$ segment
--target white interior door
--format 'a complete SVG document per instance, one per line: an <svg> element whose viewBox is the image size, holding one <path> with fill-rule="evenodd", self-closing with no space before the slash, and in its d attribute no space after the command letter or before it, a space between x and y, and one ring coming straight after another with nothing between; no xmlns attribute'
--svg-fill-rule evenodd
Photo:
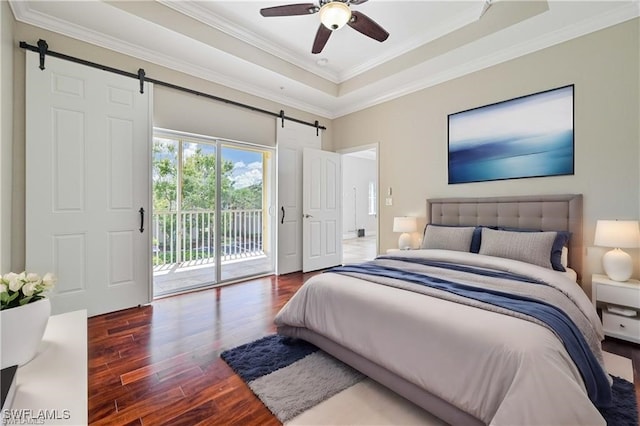
<svg viewBox="0 0 640 426"><path fill-rule="evenodd" d="M341 154L308 148L304 148L303 156L303 272L311 271L326 268L340 264L342 260L341 193Z"/></svg>
<svg viewBox="0 0 640 426"><path fill-rule="evenodd" d="M318 135L315 128L301 124L287 121L283 127L280 119L276 119L277 135L277 171L278 189L277 196L278 200L277 207L278 228L277 274L284 274L302 270L302 265L302 152L304 147L321 148L321 131Z"/></svg>
<svg viewBox="0 0 640 426"><path fill-rule="evenodd" d="M139 94L139 81L51 57L46 58L45 71L38 68L38 53L27 52L26 81L26 270L42 273L53 271L59 279L52 299L53 314L86 308L90 316L148 303L150 299L150 239L149 235L150 197L151 85L145 84L144 94Z"/></svg>

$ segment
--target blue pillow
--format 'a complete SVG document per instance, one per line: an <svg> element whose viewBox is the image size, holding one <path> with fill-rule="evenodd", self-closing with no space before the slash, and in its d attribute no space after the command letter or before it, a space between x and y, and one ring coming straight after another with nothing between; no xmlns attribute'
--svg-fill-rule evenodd
<svg viewBox="0 0 640 426"><path fill-rule="evenodd" d="M482 227L476 226L473 233L470 249L470 252L478 254L481 246Z"/></svg>
<svg viewBox="0 0 640 426"><path fill-rule="evenodd" d="M554 243L552 247L551 257L551 261L553 269L558 271L565 272L566 270L561 261L563 247L567 246L570 238L571 233L567 231L556 231L557 233Z"/></svg>
<svg viewBox="0 0 640 426"><path fill-rule="evenodd" d="M567 245L570 238L571 233L567 231L546 231L549 232L556 232L556 236L551 250L550 257L551 264L553 269L557 271L565 272L566 270L561 261L562 255L562 249ZM542 232L541 230L529 229L522 229L507 227L498 227L499 230L502 230L516 232Z"/></svg>

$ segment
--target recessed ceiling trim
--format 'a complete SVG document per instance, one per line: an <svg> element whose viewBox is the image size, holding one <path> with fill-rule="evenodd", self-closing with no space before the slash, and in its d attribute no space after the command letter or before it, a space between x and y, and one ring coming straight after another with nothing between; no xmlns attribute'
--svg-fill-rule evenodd
<svg viewBox="0 0 640 426"><path fill-rule="evenodd" d="M336 84L340 83L337 74L327 69L318 68L315 64L315 58L310 58L309 61L300 60L298 55L288 49L280 48L270 43L265 42L264 38L244 28L240 28L239 26L201 6L198 2L194 2L163 0L155 0L172 9L184 14L209 26L247 43L270 54L295 65L311 73L315 74Z"/></svg>
<svg viewBox="0 0 640 426"><path fill-rule="evenodd" d="M425 33L410 38L407 42L383 55L375 57L368 61L342 73L335 73L328 70L320 70L311 63L300 59L298 55L290 51L265 42L263 37L243 28L206 8L202 7L198 2L192 2L169 0L155 0L162 4L256 47L330 81L338 84L374 68L392 59L408 52L426 43L456 30L477 20L485 1L479 1L463 12L444 22Z"/></svg>
<svg viewBox="0 0 640 426"><path fill-rule="evenodd" d="M477 21L484 2L479 2L472 7L457 15L451 19L431 29L427 32L414 36L402 45L389 51L383 55L378 56L338 75L339 82L343 82L372 69L386 62L411 51L425 44Z"/></svg>
<svg viewBox="0 0 640 426"><path fill-rule="evenodd" d="M335 110L332 118L336 118L368 108L445 82L541 50L588 34L636 18L640 16L640 5L636 3L629 3L604 14L586 19L571 26L568 26L556 31L482 57L468 61L431 76L423 78L407 79L410 83L393 85L395 90L377 90L373 93L380 93L380 96L359 102L351 102ZM414 72L422 66L418 65L406 71ZM403 79L399 74L386 80ZM429 75L429 73L422 73L422 75Z"/></svg>

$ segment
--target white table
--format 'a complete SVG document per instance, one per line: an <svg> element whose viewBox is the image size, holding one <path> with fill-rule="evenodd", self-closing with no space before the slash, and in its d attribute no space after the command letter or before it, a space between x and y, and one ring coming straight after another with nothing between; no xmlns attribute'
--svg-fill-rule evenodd
<svg viewBox="0 0 640 426"><path fill-rule="evenodd" d="M87 397L88 393L87 356L87 310L81 310L50 317L44 336L35 358L17 370L16 391L11 412L20 416L24 421L28 417L45 416L46 420L36 424L55 425L86 425L88 421L88 410ZM16 421L17 424L35 424L32 419L32 423Z"/></svg>

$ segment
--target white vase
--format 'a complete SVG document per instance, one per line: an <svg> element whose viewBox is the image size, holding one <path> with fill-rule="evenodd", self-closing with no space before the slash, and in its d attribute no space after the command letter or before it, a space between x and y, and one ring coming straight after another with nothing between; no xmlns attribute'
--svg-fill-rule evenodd
<svg viewBox="0 0 640 426"><path fill-rule="evenodd" d="M0 364L3 369L9 366L16 365L23 365L33 359L36 354L48 322L51 310L50 300L45 298L37 301L21 306L0 311Z"/></svg>

